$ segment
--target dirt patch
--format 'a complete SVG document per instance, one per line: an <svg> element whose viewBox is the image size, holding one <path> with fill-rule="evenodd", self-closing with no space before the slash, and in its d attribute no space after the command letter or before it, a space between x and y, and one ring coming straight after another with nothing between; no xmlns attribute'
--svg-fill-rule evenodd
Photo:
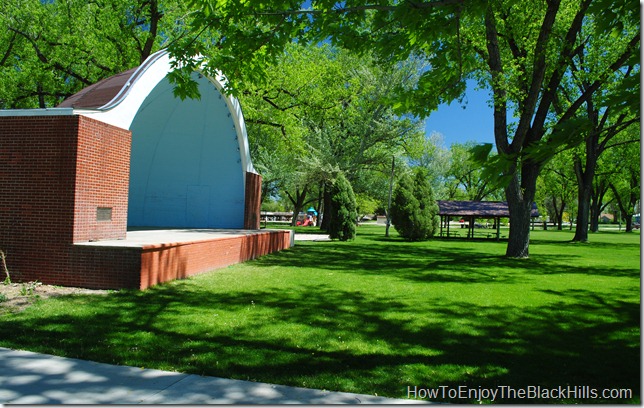
<svg viewBox="0 0 644 408"><path fill-rule="evenodd" d="M6 284L0 283L0 314L7 311L16 312L21 311L39 300L45 299L58 296L74 294L88 294L103 295L109 293L109 290L99 290L71 287L66 287L51 285L45 285L39 282L30 282L26 283L14 283Z"/></svg>

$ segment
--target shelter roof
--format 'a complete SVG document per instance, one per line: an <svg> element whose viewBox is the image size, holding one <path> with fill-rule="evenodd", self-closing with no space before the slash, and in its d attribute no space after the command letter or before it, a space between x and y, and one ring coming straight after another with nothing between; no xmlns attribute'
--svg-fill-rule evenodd
<svg viewBox="0 0 644 408"><path fill-rule="evenodd" d="M437 201L439 208L439 215L456 216L496 217L509 217L508 202L494 201L453 201L439 200ZM532 204L531 217L538 217L539 213L535 202Z"/></svg>
<svg viewBox="0 0 644 408"><path fill-rule="evenodd" d="M56 107L62 108L69 107L79 109L95 109L103 106L114 99L128 83L130 79L138 67L136 67L102 80L85 88L66 99Z"/></svg>

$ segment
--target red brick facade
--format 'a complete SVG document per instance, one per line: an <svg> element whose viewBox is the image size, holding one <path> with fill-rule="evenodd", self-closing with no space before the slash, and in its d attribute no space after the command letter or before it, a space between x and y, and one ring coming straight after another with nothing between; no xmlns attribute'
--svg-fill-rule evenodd
<svg viewBox="0 0 644 408"><path fill-rule="evenodd" d="M56 116L26 116L0 117L0 248L6 255L7 266L14 281L39 281L43 283L92 288L146 288L157 283L184 277L255 258L291 246L288 231L259 233L210 241L139 247L121 247L80 244L95 241L126 238L131 135L129 131L78 115ZM259 229L259 212L262 176L247 172L246 191L245 229Z"/></svg>
<svg viewBox="0 0 644 408"><path fill-rule="evenodd" d="M80 122L77 142L76 177L73 242L82 242L109 239L124 239L126 235L130 162L130 149L131 141L130 132L104 123L81 116L77 116Z"/></svg>
<svg viewBox="0 0 644 408"><path fill-rule="evenodd" d="M262 231L251 234L207 241L189 242L167 245L152 245L142 248L141 257L141 277L140 288L144 289L155 284L171 280L178 279L257 258L258 257L290 247L290 231Z"/></svg>
<svg viewBox="0 0 644 408"><path fill-rule="evenodd" d="M75 116L29 116L0 118L0 248L5 252L10 273L15 280L38 280L44 283L75 284L79 280L72 268L73 250L71 243L95 239L124 238L126 230L128 174L129 168L130 132L85 117ZM111 221L96 221L98 207L112 209Z"/></svg>

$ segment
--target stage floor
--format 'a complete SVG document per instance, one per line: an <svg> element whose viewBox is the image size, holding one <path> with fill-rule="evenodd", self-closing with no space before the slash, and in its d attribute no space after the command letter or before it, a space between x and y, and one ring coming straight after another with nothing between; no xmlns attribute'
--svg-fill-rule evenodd
<svg viewBox="0 0 644 408"><path fill-rule="evenodd" d="M127 231L125 240L104 240L89 242L76 243L76 245L107 247L123 247L140 248L159 245L172 245L214 240L225 238L235 238L272 232L277 230L264 229L260 230L224 229L151 229L153 228L137 229L134 228Z"/></svg>
<svg viewBox="0 0 644 408"><path fill-rule="evenodd" d="M83 286L102 289L135 288L144 289L156 284L214 270L237 263L243 262L292 247L294 243L294 233L288 230L180 229L133 229L126 232L126 239L75 243L73 253L74 270L82 271L82 277L87 281Z"/></svg>

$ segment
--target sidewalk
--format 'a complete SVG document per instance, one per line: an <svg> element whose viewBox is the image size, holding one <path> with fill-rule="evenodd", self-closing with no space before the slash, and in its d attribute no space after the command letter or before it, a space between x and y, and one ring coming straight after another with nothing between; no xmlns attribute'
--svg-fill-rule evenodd
<svg viewBox="0 0 644 408"><path fill-rule="evenodd" d="M294 233L294 241L330 241L329 235L327 234L310 234L298 233Z"/></svg>
<svg viewBox="0 0 644 408"><path fill-rule="evenodd" d="M0 348L0 404L178 404L182 405L197 404L383 404L415 404L423 401L384 398L366 395L333 392L210 377L123 366L119 366Z"/></svg>

